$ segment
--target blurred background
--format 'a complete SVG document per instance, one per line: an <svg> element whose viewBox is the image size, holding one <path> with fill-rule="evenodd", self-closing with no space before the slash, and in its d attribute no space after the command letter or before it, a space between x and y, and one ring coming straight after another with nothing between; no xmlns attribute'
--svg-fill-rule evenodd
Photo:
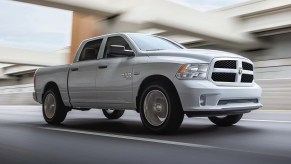
<svg viewBox="0 0 291 164"><path fill-rule="evenodd" d="M32 100L34 70L43 67L71 63L81 40L99 35L115 32L135 32L160 35L179 42L188 48L211 49L227 51L242 55L252 60L255 66L255 80L263 89L262 101L265 109L280 110L288 110L291 103L291 60L291 0L285 0L167 0L81 0L22 0L16 1L0 0L0 105L38 105Z"/></svg>

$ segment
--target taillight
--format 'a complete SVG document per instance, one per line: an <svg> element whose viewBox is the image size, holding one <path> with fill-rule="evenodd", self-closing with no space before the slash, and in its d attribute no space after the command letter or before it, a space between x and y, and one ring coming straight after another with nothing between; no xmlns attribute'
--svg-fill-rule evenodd
<svg viewBox="0 0 291 164"><path fill-rule="evenodd" d="M36 85L36 75L37 69L34 74L33 79L34 89Z"/></svg>
<svg viewBox="0 0 291 164"><path fill-rule="evenodd" d="M36 80L35 76L35 72L34 75L33 79L34 87L35 87Z"/></svg>

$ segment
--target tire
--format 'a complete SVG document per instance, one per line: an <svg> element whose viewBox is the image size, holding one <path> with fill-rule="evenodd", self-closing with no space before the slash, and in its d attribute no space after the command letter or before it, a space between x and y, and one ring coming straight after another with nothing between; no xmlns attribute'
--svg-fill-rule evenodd
<svg viewBox="0 0 291 164"><path fill-rule="evenodd" d="M139 102L140 112L140 116L144 127L152 132L160 134L172 133L176 131L181 125L183 121L184 117L184 113L181 105L180 104L179 98L174 88L169 87L169 85L164 85L167 83L163 83L158 81L157 82L153 82L148 85L142 92Z"/></svg>
<svg viewBox="0 0 291 164"><path fill-rule="evenodd" d="M123 110L110 110L111 112L110 111L109 113L109 109L102 109L102 111L106 118L111 119L118 119L123 115L125 111Z"/></svg>
<svg viewBox="0 0 291 164"><path fill-rule="evenodd" d="M208 117L210 121L217 125L218 126L231 126L235 124L240 121L241 117L242 119L243 114L239 114L235 115L230 115L220 118L222 117Z"/></svg>
<svg viewBox="0 0 291 164"><path fill-rule="evenodd" d="M57 89L51 88L46 91L43 97L42 111L45 121L49 124L57 125L61 123L65 120L68 111L69 111L68 107L67 107L64 105L59 92Z"/></svg>

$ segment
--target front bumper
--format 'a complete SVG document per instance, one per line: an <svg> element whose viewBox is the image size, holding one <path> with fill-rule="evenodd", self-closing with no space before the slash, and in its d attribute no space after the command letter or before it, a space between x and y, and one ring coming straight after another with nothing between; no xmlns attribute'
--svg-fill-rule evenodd
<svg viewBox="0 0 291 164"><path fill-rule="evenodd" d="M206 116L215 115L223 115L239 113L246 113L252 110L262 107L260 100L262 91L260 87L255 83L250 86L218 86L209 81L205 80L183 80L173 79L174 85L175 85L179 95L183 109L187 113L192 113L197 115L201 114Z"/></svg>

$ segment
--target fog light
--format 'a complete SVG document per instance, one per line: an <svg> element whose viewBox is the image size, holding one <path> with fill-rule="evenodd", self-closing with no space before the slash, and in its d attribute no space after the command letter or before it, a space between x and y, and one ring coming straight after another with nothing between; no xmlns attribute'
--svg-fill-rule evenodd
<svg viewBox="0 0 291 164"><path fill-rule="evenodd" d="M200 102L199 100L200 106L205 106L206 104L206 95L201 95L200 98Z"/></svg>

